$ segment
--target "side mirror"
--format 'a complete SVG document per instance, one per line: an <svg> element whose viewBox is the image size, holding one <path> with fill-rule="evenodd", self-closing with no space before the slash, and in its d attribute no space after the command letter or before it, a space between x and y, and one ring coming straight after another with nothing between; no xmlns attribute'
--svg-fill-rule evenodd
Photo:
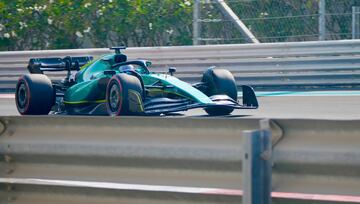
<svg viewBox="0 0 360 204"><path fill-rule="evenodd" d="M172 77L175 72L176 74L176 68L174 67L169 67L168 73L169 72Z"/></svg>

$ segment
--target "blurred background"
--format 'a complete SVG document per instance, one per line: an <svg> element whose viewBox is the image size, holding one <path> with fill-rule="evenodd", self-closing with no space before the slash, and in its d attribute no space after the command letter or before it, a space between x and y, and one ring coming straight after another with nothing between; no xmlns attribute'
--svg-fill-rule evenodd
<svg viewBox="0 0 360 204"><path fill-rule="evenodd" d="M246 43L245 39L236 27L233 21L226 16L219 6L219 1L209 0L82 0L75 1L68 0L0 0L0 50L4 51L9 50L67 49L75 48L108 47L116 45L139 46L158 46L193 45L193 23L197 22L198 26L197 44L215 44ZM314 41L320 39L319 23L323 22L327 32L322 34L323 40L352 39L354 18L360 20L360 11L355 8L360 6L360 0L323 0L325 12L321 12L319 5L319 0L227 0L225 1L260 42ZM198 16L194 18L194 4L198 5ZM321 15L324 20L320 22Z"/></svg>

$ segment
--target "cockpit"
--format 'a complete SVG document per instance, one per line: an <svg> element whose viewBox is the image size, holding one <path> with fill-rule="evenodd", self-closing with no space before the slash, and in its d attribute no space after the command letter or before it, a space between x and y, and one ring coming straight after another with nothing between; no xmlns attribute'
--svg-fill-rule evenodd
<svg viewBox="0 0 360 204"><path fill-rule="evenodd" d="M127 59L126 55L120 54L115 54L110 55L106 55L85 67L78 73L78 77L76 77L78 82L92 80L102 76L104 72L105 71L112 70L120 72L129 72L133 71L138 73L139 74L148 74L149 72L147 68L147 67L151 65L152 64L148 61L142 60L131 61L127 61Z"/></svg>

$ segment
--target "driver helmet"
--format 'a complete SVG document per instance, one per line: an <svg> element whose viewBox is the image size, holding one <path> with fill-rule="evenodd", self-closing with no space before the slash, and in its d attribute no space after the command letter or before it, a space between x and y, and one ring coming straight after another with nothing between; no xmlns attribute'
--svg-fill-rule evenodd
<svg viewBox="0 0 360 204"><path fill-rule="evenodd" d="M119 70L122 72L130 71L134 71L135 69L133 65L123 65L125 66L120 66Z"/></svg>

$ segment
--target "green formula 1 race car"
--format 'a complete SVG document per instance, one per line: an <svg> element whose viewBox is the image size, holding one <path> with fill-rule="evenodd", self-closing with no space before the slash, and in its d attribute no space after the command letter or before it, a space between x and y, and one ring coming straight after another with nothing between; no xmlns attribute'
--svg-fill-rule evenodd
<svg viewBox="0 0 360 204"><path fill-rule="evenodd" d="M237 87L233 76L228 70L212 68L207 69L204 73L201 82L191 85L173 76L176 68L169 68L169 74L151 73L148 68L152 63L145 60L128 61L127 56L120 52L126 47L116 47L114 54L105 55L95 60L90 56L84 57L44 58L30 59L28 69L30 73L20 77L17 84L15 97L17 108L20 114L27 115L63 114L78 115L109 115L113 116L124 115L158 115L198 108L202 108L210 115L228 115L235 109L258 109L258 103L253 89L248 86L242 85L242 105L237 102L238 94ZM43 73L52 71L67 71L67 75L61 82L53 82Z"/></svg>

